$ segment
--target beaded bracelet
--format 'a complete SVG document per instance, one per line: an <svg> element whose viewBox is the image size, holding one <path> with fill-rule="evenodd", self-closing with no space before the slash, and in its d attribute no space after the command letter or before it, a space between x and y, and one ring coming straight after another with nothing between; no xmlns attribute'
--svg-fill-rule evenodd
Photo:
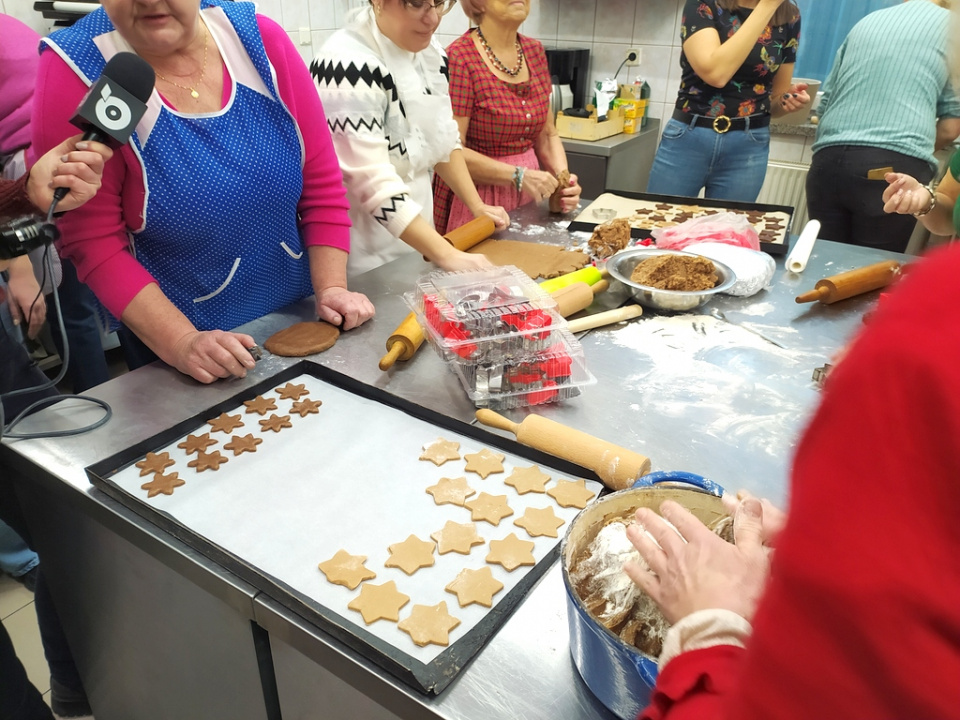
<svg viewBox="0 0 960 720"><path fill-rule="evenodd" d="M522 191L523 180L525 171L525 168L520 166L516 166L514 171L513 178L515 188L518 194Z"/></svg>

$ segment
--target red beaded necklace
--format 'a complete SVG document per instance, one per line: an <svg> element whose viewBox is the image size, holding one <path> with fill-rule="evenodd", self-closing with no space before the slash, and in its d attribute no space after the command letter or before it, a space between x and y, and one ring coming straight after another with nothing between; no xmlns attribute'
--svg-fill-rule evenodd
<svg viewBox="0 0 960 720"><path fill-rule="evenodd" d="M516 67L512 69L508 68L494 53L487 41L480 27L476 28L480 42L487 56L491 63L495 68L511 77L517 77L521 71L524 63L524 54L518 37L515 42L518 61Z"/></svg>

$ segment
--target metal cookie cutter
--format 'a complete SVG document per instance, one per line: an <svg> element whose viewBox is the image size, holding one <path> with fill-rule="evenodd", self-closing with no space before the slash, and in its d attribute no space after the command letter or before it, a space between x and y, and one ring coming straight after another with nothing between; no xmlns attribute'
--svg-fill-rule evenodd
<svg viewBox="0 0 960 720"><path fill-rule="evenodd" d="M248 348L247 349L255 361L261 360L263 356L263 351L258 345L254 344L254 345Z"/></svg>

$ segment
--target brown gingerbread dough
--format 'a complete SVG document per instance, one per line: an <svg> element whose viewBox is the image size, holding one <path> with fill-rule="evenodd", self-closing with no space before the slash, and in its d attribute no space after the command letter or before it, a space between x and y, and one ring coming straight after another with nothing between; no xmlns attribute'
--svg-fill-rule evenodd
<svg viewBox="0 0 960 720"><path fill-rule="evenodd" d="M399 629L409 634L415 644L421 647L431 643L443 646L449 645L449 632L460 624L460 620L450 615L445 602L441 602L434 606L414 605L410 616L397 624Z"/></svg>
<svg viewBox="0 0 960 720"><path fill-rule="evenodd" d="M582 252L565 250L562 246L513 240L500 240L488 239L471 248L468 252L483 255L496 266L515 265L532 279L543 278L551 278L580 269L588 263L589 257Z"/></svg>
<svg viewBox="0 0 960 720"><path fill-rule="evenodd" d="M461 608L474 603L488 608L492 606L492 597L504 588L503 583L495 579L490 568L486 566L479 569L463 569L455 579L445 587L446 591L456 595Z"/></svg>
<svg viewBox="0 0 960 720"><path fill-rule="evenodd" d="M631 226L628 220L621 218L616 219L596 226L588 242L589 250L598 258L606 258L625 248L629 244L631 237Z"/></svg>
<svg viewBox="0 0 960 720"><path fill-rule="evenodd" d="M587 504L596 494L586 488L586 483L583 479L575 481L558 480L556 486L547 491L547 494L554 498L561 507L568 507L585 508Z"/></svg>
<svg viewBox="0 0 960 720"><path fill-rule="evenodd" d="M276 355L288 357L300 357L325 351L334 345L340 334L339 328L322 321L297 323L274 334L265 341L264 346L267 350Z"/></svg>
<svg viewBox="0 0 960 720"><path fill-rule="evenodd" d="M714 263L708 259L698 256L692 256L665 254L646 259L636 265L631 275L631 280L641 285L665 290L688 291L707 290L717 285L718 277Z"/></svg>
<svg viewBox="0 0 960 720"><path fill-rule="evenodd" d="M568 170L564 169L557 174L558 185L556 189L551 195L549 201L549 208L551 213L562 213L562 208L561 202L562 198L562 191L569 186L570 180L570 174Z"/></svg>
<svg viewBox="0 0 960 720"><path fill-rule="evenodd" d="M397 590L395 582L391 580L380 585L374 585L370 583L363 584L360 594L348 604L348 608L361 613L365 623L368 625L378 620L383 619L395 622L399 621L399 610L409 602L410 597Z"/></svg>

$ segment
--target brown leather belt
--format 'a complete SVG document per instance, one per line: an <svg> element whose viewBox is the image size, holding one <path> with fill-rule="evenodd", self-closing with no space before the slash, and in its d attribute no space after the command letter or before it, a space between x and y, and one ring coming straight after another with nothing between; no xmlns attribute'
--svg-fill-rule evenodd
<svg viewBox="0 0 960 720"><path fill-rule="evenodd" d="M758 129L770 126L771 117L769 113L757 114L751 116L731 118L725 115L711 117L687 113L680 110L675 110L672 116L674 120L698 127L708 127L720 134L733 130L744 130L750 128Z"/></svg>

